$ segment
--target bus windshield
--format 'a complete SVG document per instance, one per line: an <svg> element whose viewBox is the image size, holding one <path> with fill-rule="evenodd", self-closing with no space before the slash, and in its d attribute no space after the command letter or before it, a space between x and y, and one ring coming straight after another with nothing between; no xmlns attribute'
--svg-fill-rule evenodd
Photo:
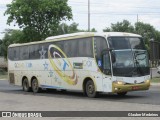
<svg viewBox="0 0 160 120"><path fill-rule="evenodd" d="M149 65L148 55L147 51L143 42L143 39L138 37L110 37L109 40L109 44L111 49L112 47L112 55L113 53L115 57L115 61L116 62L112 63L113 71L113 75L116 76L124 76L128 77L133 76L141 76L148 75L150 74Z"/></svg>

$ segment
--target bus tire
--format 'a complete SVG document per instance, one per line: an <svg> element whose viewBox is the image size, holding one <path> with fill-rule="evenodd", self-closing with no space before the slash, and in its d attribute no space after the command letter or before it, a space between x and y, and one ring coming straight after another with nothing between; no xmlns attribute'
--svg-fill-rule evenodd
<svg viewBox="0 0 160 120"><path fill-rule="evenodd" d="M27 78L24 78L22 83L23 91L28 92L32 89L29 87L29 83Z"/></svg>
<svg viewBox="0 0 160 120"><path fill-rule="evenodd" d="M32 86L32 90L35 94L36 93L40 92L39 83L38 85L38 81L35 77L32 81L31 86Z"/></svg>
<svg viewBox="0 0 160 120"><path fill-rule="evenodd" d="M128 93L126 92L120 92L116 94L119 96L124 96Z"/></svg>
<svg viewBox="0 0 160 120"><path fill-rule="evenodd" d="M97 97L97 94L99 93L96 92L94 82L92 80L88 80L86 83L86 84L85 88L86 86L85 90L87 90L85 92L88 97L93 98Z"/></svg>

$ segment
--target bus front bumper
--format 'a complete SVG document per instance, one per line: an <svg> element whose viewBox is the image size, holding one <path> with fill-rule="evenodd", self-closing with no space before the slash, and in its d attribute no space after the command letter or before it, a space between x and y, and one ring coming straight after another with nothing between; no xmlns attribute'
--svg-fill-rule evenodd
<svg viewBox="0 0 160 120"><path fill-rule="evenodd" d="M113 82L112 85L112 92L114 93L118 93L132 91L133 91L148 90L150 86L150 80L146 80L144 83L136 84L120 84L120 82Z"/></svg>

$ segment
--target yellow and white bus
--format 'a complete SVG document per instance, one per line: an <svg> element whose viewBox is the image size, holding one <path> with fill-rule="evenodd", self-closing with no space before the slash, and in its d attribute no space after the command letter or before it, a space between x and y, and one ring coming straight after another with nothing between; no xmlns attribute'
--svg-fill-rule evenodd
<svg viewBox="0 0 160 120"><path fill-rule="evenodd" d="M9 82L12 84L22 86L24 91L29 91L38 92L42 89L49 89L74 90L78 90L82 91L89 97L95 97L99 92L116 93L119 95L124 95L130 91L144 90L148 90L150 86L150 72L148 54L145 45L141 36L136 34L116 32L95 33L89 32L82 32L80 33L69 34L50 37L43 41L26 43L22 44L13 44L9 46L8 51L8 66Z"/></svg>

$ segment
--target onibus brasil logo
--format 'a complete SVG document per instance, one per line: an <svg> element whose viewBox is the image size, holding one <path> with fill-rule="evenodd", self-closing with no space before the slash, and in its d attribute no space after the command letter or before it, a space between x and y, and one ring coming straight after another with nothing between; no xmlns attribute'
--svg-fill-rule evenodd
<svg viewBox="0 0 160 120"><path fill-rule="evenodd" d="M76 85L78 81L77 75L76 74L74 70L72 65L68 59L66 55L58 46L54 45L50 45L48 51L48 57L52 67L59 76L62 79L66 82L71 85ZM72 74L73 75L69 76L62 71L65 71L67 67L68 68L70 69L68 70L72 72ZM61 69L62 61L59 60L60 57L63 61L63 70ZM53 49L57 51L52 52L54 53L51 53L51 49L53 48ZM58 58L55 57L58 56ZM53 58L52 57L53 54ZM52 59L54 58L54 60ZM57 64L58 63L60 64Z"/></svg>

